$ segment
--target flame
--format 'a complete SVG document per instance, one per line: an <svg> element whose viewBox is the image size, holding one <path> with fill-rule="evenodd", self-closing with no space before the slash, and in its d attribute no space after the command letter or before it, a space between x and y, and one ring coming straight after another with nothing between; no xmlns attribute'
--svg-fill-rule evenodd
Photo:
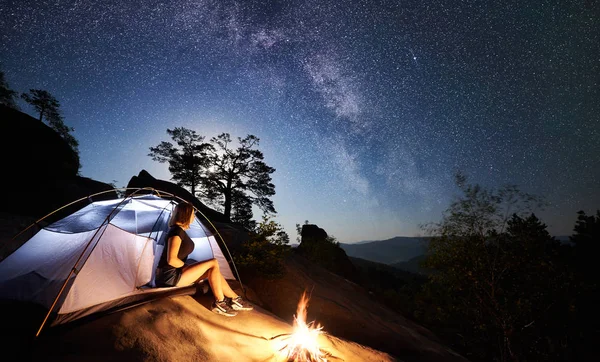
<svg viewBox="0 0 600 362"><path fill-rule="evenodd" d="M308 303L309 299L305 291L302 295L297 308L297 312L294 318L294 332L284 341L283 346L279 350L285 354L288 362L327 362L326 355L319 346L318 341L319 335L323 334L323 327L313 322L307 324L306 321Z"/></svg>

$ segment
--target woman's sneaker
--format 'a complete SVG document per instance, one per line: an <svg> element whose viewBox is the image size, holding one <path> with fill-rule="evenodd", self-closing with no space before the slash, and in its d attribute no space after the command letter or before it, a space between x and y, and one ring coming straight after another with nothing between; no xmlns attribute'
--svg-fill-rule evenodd
<svg viewBox="0 0 600 362"><path fill-rule="evenodd" d="M240 296L237 297L232 299L226 297L225 300L228 301L232 309L239 311L246 311L253 310L253 306L247 301Z"/></svg>
<svg viewBox="0 0 600 362"><path fill-rule="evenodd" d="M232 308L229 304L225 298L224 300L220 301L216 301L212 303L212 308L211 308L213 312L218 314L230 317L236 316L237 312L234 310Z"/></svg>

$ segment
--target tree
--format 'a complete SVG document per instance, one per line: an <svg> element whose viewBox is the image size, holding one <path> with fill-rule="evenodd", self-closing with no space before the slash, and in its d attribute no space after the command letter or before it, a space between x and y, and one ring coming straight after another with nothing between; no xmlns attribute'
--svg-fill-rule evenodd
<svg viewBox="0 0 600 362"><path fill-rule="evenodd" d="M231 221L238 223L248 230L252 230L256 229L257 225L256 221L253 220L252 203L250 199L246 198L240 190L235 190L232 199L232 204Z"/></svg>
<svg viewBox="0 0 600 362"><path fill-rule="evenodd" d="M53 111L47 115L48 122L50 127L56 131L67 143L75 152L79 157L79 153L78 149L79 143L71 133L75 128L66 126L64 122L61 114Z"/></svg>
<svg viewBox="0 0 600 362"><path fill-rule="evenodd" d="M432 270L427 287L429 293L435 293L434 299L430 300L438 317L444 324L458 326L464 347L489 352L488 345L496 345L495 356L485 355L479 356L485 359L498 357L502 360L516 360L520 358L551 359L548 355L559 349L561 336L551 336L554 330L564 331L565 328L545 328L552 323L566 323L566 298L564 292L568 279L556 256L559 245L546 231L546 227L532 212L533 208L540 207L543 203L540 198L520 191L516 186L511 185L495 190L468 184L465 175L457 174L455 181L462 193L447 209L440 223L427 225L425 229L432 235L429 244L424 266Z"/></svg>
<svg viewBox="0 0 600 362"><path fill-rule="evenodd" d="M275 170L263 161L264 157L262 152L256 148L260 141L255 135L249 135L243 139L238 136L238 147L232 147L232 141L229 133L224 133L212 138L209 143L203 143L204 137L200 136L194 131L182 127L166 131L179 146L175 147L172 143L163 141L157 147L150 147L150 155L156 162L169 162L169 169L173 178L179 185L189 187L193 194L210 204L219 207L227 218L233 221L239 222L251 229L255 226L252 221L252 206L256 205L266 214L272 214L276 213L270 197L275 194L274 186L271 182L271 175Z"/></svg>
<svg viewBox="0 0 600 362"><path fill-rule="evenodd" d="M195 196L201 181L202 171L209 167L209 160L207 156L207 150L210 145L203 143L204 137L198 135L195 131L181 127L166 130L178 147L169 142L164 141L155 147L150 147L150 153L148 154L153 160L161 163L168 162L172 178L178 185L190 188L191 193Z"/></svg>
<svg viewBox="0 0 600 362"><path fill-rule="evenodd" d="M585 264L593 268L595 267L589 263L596 259L597 256L600 251L600 210L597 210L596 215L591 215L589 216L582 210L577 213L578 217L573 231L575 232L570 238L570 240L575 246L578 259Z"/></svg>
<svg viewBox="0 0 600 362"><path fill-rule="evenodd" d="M595 263L600 251L600 210L596 210L596 215L588 215L582 210L577 213L578 215L573 231L575 232L569 239L573 246L574 252L574 260L580 279L586 283L588 287L596 290L600 288L600 280L596 271L597 267Z"/></svg>
<svg viewBox="0 0 600 362"><path fill-rule="evenodd" d="M244 138L238 137L238 148L231 147L232 140L228 133L223 133L209 140L212 146L209 150L209 162L212 167L205 169L202 179L202 196L211 202L216 203L223 206L225 217L230 218L233 205L240 204L240 199L244 199L243 203L257 205L265 214L276 214L273 203L269 198L275 194L275 186L271 182L271 174L276 171L263 161L264 157L262 152L256 148L259 143L259 138L253 135L248 135Z"/></svg>
<svg viewBox="0 0 600 362"><path fill-rule="evenodd" d="M577 219L570 240L573 246L573 257L572 261L576 277L574 279L575 296L574 309L578 317L577 322L573 324L576 335L575 339L580 343L576 348L580 353L595 357L597 350L596 344L600 337L600 330L597 326L600 322L600 313L598 306L600 299L600 280L598 272L597 261L600 250L600 210L597 210L595 215L588 215L583 211L579 211Z"/></svg>
<svg viewBox="0 0 600 362"><path fill-rule="evenodd" d="M66 125L60 111L60 104L58 100L48 92L44 90L34 89L30 89L29 93L22 93L21 97L28 103L33 106L37 113L39 111L39 118L40 122L46 121L50 127L58 133L66 142L76 154L79 167L81 167L79 160L79 151L78 149L79 143L71 133L75 129Z"/></svg>
<svg viewBox="0 0 600 362"><path fill-rule="evenodd" d="M59 101L48 92L44 90L34 89L30 89L29 93L22 93L21 98L34 107L34 108L39 114L39 121L42 122L45 118L49 123L51 119L55 119L55 123L59 121L57 119L60 114L59 107L60 109L60 105Z"/></svg>
<svg viewBox="0 0 600 362"><path fill-rule="evenodd" d="M14 109L19 109L18 105L16 104L15 99L19 94L15 91L11 90L5 78L4 72L0 71L0 103Z"/></svg>

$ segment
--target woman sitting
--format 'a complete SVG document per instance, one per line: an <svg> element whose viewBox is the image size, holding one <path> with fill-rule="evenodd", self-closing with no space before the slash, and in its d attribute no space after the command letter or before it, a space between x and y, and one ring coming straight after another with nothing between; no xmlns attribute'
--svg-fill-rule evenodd
<svg viewBox="0 0 600 362"><path fill-rule="evenodd" d="M195 218L193 205L185 202L181 202L175 206L169 222L169 230L167 236L167 244L163 251L157 268L155 282L158 287L169 287L190 285L201 281L206 272L215 300L212 305L212 311L225 316L235 316L239 310L252 310L253 306L233 291L221 273L217 260L213 259L186 265L185 262L194 249L194 243L186 232Z"/></svg>

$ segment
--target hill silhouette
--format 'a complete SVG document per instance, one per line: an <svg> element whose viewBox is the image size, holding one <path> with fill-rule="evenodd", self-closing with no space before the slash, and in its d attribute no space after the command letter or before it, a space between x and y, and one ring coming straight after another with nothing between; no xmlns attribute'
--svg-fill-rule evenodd
<svg viewBox="0 0 600 362"><path fill-rule="evenodd" d="M340 243L340 247L345 251L348 256L364 259L381 263L388 264L398 263L407 261L417 256L425 254L428 239L423 237L405 237L399 236L387 240L363 242L350 244L344 243Z"/></svg>
<svg viewBox="0 0 600 362"><path fill-rule="evenodd" d="M106 183L80 176L78 170L80 165L77 153L50 127L25 113L0 104L0 117L2 121L0 141L0 166L10 177L3 177L3 183L5 190L3 201L0 205L0 213L7 214L19 214L28 216L41 217L64 205L66 200L71 201L99 192L113 190L112 186ZM115 192L96 196L95 199L112 198L117 197ZM65 209L55 217L63 216L75 210L71 209Z"/></svg>
<svg viewBox="0 0 600 362"><path fill-rule="evenodd" d="M428 272L428 270L422 267L421 264L425 259L427 255L423 254L414 257L406 261L389 264L390 266L395 268L413 273L426 275Z"/></svg>

